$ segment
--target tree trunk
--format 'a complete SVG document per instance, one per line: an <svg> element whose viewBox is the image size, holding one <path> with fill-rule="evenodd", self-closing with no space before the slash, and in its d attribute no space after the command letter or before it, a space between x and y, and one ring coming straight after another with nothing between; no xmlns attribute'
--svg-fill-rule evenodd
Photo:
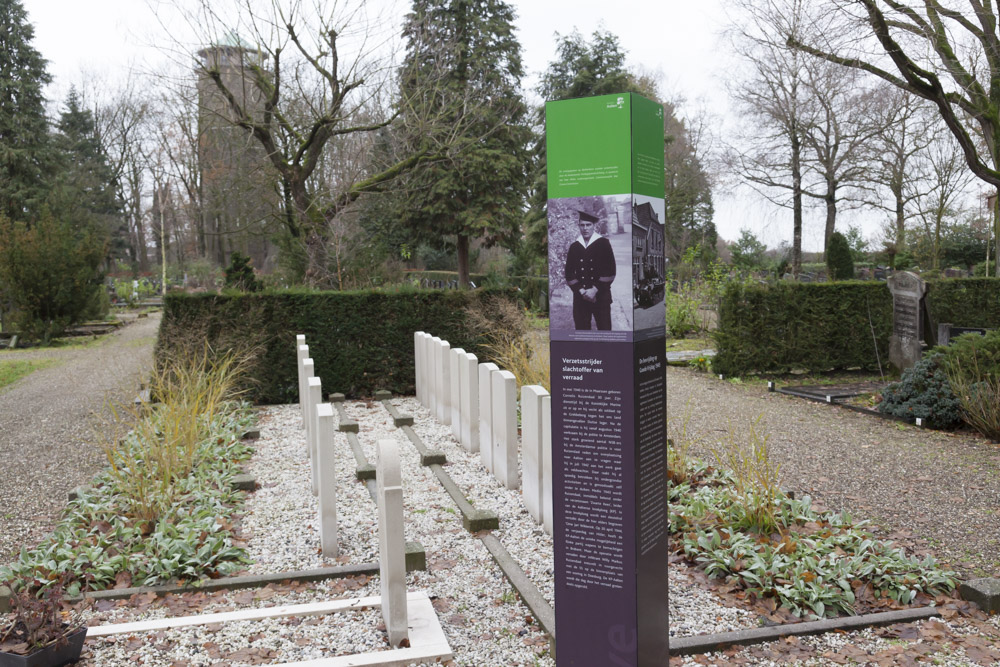
<svg viewBox="0 0 1000 667"><path fill-rule="evenodd" d="M901 182L893 183L892 189L895 200L895 226L896 228L895 241L897 249L902 249L905 245L905 230L904 203Z"/></svg>
<svg viewBox="0 0 1000 667"><path fill-rule="evenodd" d="M791 159L793 191L793 233L792 256L792 274L797 278L801 272L802 246L803 203L801 165L801 144L793 122L793 130L791 139L792 151Z"/></svg>
<svg viewBox="0 0 1000 667"><path fill-rule="evenodd" d="M825 197L826 209L825 242L824 240L824 256L825 258L830 239L835 230L836 216L837 211L836 188L836 183L828 181L827 193Z"/></svg>
<svg viewBox="0 0 1000 667"><path fill-rule="evenodd" d="M464 289L470 287L469 254L469 239L467 235L461 234L457 234L457 241L458 279L460 288Z"/></svg>
<svg viewBox="0 0 1000 667"><path fill-rule="evenodd" d="M994 254L1000 254L1000 188L998 188L997 195L994 199L993 222L995 247ZM996 267L995 272L995 276L1000 278L1000 258L995 256L994 260ZM986 267L984 274L988 276L989 272L988 261ZM987 239L987 247L989 247L989 239Z"/></svg>

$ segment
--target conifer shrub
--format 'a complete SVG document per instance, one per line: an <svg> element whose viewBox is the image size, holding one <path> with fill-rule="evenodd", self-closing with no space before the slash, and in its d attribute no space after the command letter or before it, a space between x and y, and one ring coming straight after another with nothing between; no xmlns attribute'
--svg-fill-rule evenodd
<svg viewBox="0 0 1000 667"><path fill-rule="evenodd" d="M854 279L854 265L849 244L843 234L835 231L828 242L826 262L830 281L849 280Z"/></svg>
<svg viewBox="0 0 1000 667"><path fill-rule="evenodd" d="M229 266L225 270L225 281L224 286L228 289L234 289L245 292L255 292L263 290L263 283L256 277L249 257L237 251L231 255Z"/></svg>
<svg viewBox="0 0 1000 667"><path fill-rule="evenodd" d="M945 355L936 351L926 356L902 374L900 381L889 385L882 391L882 400L877 407L881 413L912 420L920 417L923 423L932 428L941 429L955 428L962 423L961 402L952 389L944 364Z"/></svg>

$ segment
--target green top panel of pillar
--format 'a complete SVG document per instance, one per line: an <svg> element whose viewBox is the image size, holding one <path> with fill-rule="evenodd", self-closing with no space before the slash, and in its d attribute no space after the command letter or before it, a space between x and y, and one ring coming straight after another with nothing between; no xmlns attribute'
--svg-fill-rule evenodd
<svg viewBox="0 0 1000 667"><path fill-rule="evenodd" d="M637 94L624 93L546 103L547 174L549 198L560 198L634 193L661 198L664 193L664 130L662 106Z"/></svg>

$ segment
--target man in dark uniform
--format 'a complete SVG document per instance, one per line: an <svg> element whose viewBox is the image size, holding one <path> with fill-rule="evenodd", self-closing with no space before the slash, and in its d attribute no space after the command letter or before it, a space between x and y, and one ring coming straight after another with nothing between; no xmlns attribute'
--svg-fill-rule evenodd
<svg viewBox="0 0 1000 667"><path fill-rule="evenodd" d="M616 264L610 241L594 231L599 218L579 210L579 225L580 235L569 248L565 268L565 279L573 294L573 313L575 330L590 330L595 320L597 330L612 330L611 305L612 301L611 286L616 274Z"/></svg>

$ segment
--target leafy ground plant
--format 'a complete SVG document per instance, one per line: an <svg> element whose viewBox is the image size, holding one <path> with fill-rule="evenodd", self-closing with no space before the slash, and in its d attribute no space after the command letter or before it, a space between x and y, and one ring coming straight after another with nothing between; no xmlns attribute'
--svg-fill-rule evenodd
<svg viewBox="0 0 1000 667"><path fill-rule="evenodd" d="M250 406L234 400L226 384L238 385L236 361L206 354L163 367L153 389L162 402L138 419L133 429L105 447L111 465L69 507L53 534L34 549L23 549L14 564L0 568L0 579L38 579L44 589L68 575L67 594L78 595L82 590L157 584L172 580L222 576L238 570L245 561L245 552L234 536L234 518L245 494L232 490L232 481L252 452L240 438L254 420ZM117 438L124 422L107 434Z"/></svg>
<svg viewBox="0 0 1000 667"><path fill-rule="evenodd" d="M774 533L736 528L745 524L746 510L738 493L734 491L737 480L732 474L692 459L686 482L669 484L670 532L685 558L711 576L724 579L749 600L768 601L798 617L820 618L929 601L936 594L952 591L957 584L957 578L929 557L919 560L887 541L877 540L865 528L865 522L856 522L846 513L819 512L812 507L809 496L794 500L779 492L774 496Z"/></svg>
<svg viewBox="0 0 1000 667"><path fill-rule="evenodd" d="M12 592L10 599L12 612L9 623L5 626L0 625L0 651L16 655L28 655L49 645L67 642L67 636L80 629L80 624L72 619L68 622L62 617L64 585L69 577L65 576L36 595L41 582L33 581L8 582Z"/></svg>

